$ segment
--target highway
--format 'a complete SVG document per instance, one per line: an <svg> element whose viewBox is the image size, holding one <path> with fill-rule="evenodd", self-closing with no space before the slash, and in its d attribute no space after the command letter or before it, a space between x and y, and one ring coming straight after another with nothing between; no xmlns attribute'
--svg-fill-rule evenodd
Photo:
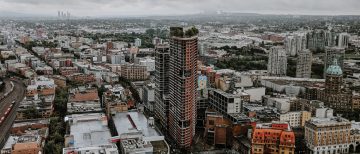
<svg viewBox="0 0 360 154"><path fill-rule="evenodd" d="M5 83L10 85L11 81L14 83L14 87L12 92L11 92L4 98L0 101L0 118L4 116L6 111L10 106L13 101L15 101L15 103L4 120L0 125L0 149L4 145L9 135L9 131L12 126L14 121L16 117L16 111L19 106L21 101L24 99L25 95L25 88L24 84L21 81L14 79L11 80L7 79L3 81L5 82Z"/></svg>

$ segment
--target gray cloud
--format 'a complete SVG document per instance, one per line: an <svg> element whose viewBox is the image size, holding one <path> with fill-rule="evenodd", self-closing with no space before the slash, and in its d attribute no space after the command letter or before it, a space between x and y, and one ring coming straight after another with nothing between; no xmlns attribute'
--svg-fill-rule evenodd
<svg viewBox="0 0 360 154"><path fill-rule="evenodd" d="M264 13L287 14L353 14L360 15L360 0L0 0L0 11L13 11L25 13L29 13L51 15L56 15L57 10L63 10L79 16L104 16L109 15L113 16L132 15L161 15L184 14L190 14L205 11L214 11L219 10L228 11L245 12Z"/></svg>

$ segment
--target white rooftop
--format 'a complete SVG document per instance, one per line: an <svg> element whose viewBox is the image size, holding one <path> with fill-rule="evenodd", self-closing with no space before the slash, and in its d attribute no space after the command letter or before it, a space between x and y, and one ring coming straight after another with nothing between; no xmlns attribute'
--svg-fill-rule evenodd
<svg viewBox="0 0 360 154"><path fill-rule="evenodd" d="M111 137L110 131L107 125L107 122L105 125L101 118L106 115L99 113L92 113L90 114L75 114L68 116L69 120L72 119L73 122L70 122L70 135L73 135L74 139L74 147L87 147L99 145L104 145L109 144L109 140Z"/></svg>
<svg viewBox="0 0 360 154"><path fill-rule="evenodd" d="M148 120L145 116L145 115L140 112L119 112L121 113L116 113L114 117L113 115L113 121L114 119L115 126L119 135L126 133L128 133L140 131L142 132L144 136L148 137L155 136L160 136L160 135L155 129L148 125ZM130 120L131 118L136 128L135 129L131 122Z"/></svg>
<svg viewBox="0 0 360 154"><path fill-rule="evenodd" d="M332 117L328 118L311 118L311 120L309 120L309 122L317 126L332 125L341 125L350 124L350 121L344 118L338 117Z"/></svg>

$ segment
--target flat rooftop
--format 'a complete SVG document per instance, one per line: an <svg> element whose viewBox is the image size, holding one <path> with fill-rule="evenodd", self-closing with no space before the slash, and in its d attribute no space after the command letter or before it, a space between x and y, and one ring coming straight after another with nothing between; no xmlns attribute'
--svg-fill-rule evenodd
<svg viewBox="0 0 360 154"><path fill-rule="evenodd" d="M124 112L116 113L114 117L113 115L113 121L114 119L115 126L119 135L126 133L136 132L140 131L142 132L144 136L148 137L155 136L160 136L159 132L158 132L152 127L148 125L148 120L145 116L145 115L140 112L137 112L132 111L128 112Z"/></svg>
<svg viewBox="0 0 360 154"><path fill-rule="evenodd" d="M38 120L30 120L21 122L17 122L13 124L13 128L16 127L26 126L40 124L47 125L49 124L49 120L45 119L40 119Z"/></svg>
<svg viewBox="0 0 360 154"><path fill-rule="evenodd" d="M333 117L329 118L313 118L308 122L310 123L317 126L321 126L334 125L345 125L349 124L350 126L351 122L350 121L344 118L338 117Z"/></svg>
<svg viewBox="0 0 360 154"><path fill-rule="evenodd" d="M105 116L105 114L99 113L93 113L89 114L75 114L68 116L70 121L70 133L74 138L74 147L88 147L100 145L104 145L109 144L109 140L111 137L110 131L107 125L108 124L101 120L103 119L101 118Z"/></svg>
<svg viewBox="0 0 360 154"><path fill-rule="evenodd" d="M67 154L72 152L75 153L85 153L102 154L119 154L117 146L114 144L106 144L108 145L103 145L87 147L72 147L64 148L63 150L63 154Z"/></svg>

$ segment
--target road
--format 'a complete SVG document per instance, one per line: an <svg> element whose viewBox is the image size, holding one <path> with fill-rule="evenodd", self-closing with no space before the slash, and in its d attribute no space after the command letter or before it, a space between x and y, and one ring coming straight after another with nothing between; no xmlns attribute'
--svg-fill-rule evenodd
<svg viewBox="0 0 360 154"><path fill-rule="evenodd" d="M0 117L3 117L7 109L11 104L14 100L15 102L15 103L12 109L8 115L3 122L3 123L0 124L0 149L4 145L8 137L10 128L11 128L16 117L16 111L19 106L21 101L24 99L25 95L25 87L23 83L21 81L17 80L12 80L14 84L14 88L13 91L8 94L4 99L0 101ZM10 84L10 80L6 80L3 81L7 84Z"/></svg>
<svg viewBox="0 0 360 154"><path fill-rule="evenodd" d="M9 91L10 91L11 87L11 85L10 84L6 84L10 82L6 82L6 79L4 82L5 84L5 88L4 86L5 89L4 90L0 92L0 97L4 96L5 93ZM1 105L1 104L0 103L0 105Z"/></svg>

